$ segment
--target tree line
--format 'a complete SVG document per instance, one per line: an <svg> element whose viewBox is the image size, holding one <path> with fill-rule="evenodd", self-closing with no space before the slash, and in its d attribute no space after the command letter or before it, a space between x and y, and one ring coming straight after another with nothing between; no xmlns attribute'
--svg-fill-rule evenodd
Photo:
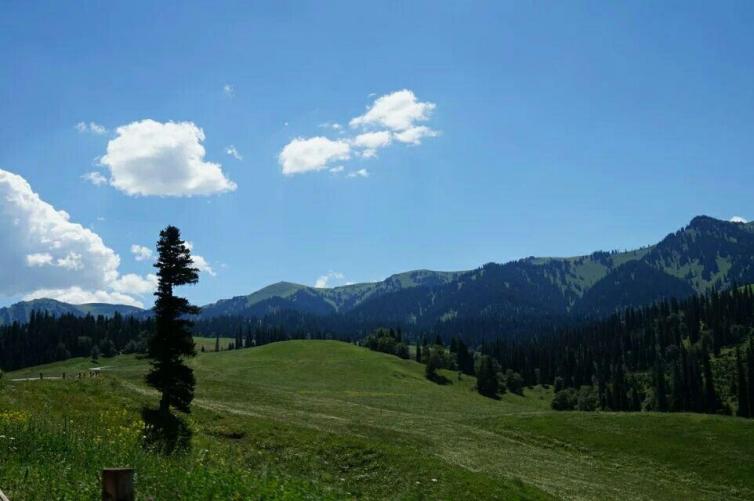
<svg viewBox="0 0 754 501"><path fill-rule="evenodd" d="M552 334L501 337L481 344L480 351L492 357L503 367L519 372L527 385L552 383L555 387L554 409L566 409L632 411L646 410L737 414L748 418L753 414L751 404L754 399L754 295L751 287L735 287L729 290L693 296L682 301L671 299L641 308L630 308L597 322L559 330Z"/></svg>

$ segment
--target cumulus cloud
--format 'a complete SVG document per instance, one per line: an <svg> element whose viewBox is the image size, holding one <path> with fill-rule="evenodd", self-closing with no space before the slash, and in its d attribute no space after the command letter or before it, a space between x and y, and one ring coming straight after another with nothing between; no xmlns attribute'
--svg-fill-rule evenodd
<svg viewBox="0 0 754 501"><path fill-rule="evenodd" d="M326 274L319 276L315 282L314 287L317 288L325 288L329 287L332 281L342 281L345 277L344 273L331 271Z"/></svg>
<svg viewBox="0 0 754 501"><path fill-rule="evenodd" d="M325 169L330 162L350 159L350 146L347 142L339 140L331 140L325 137L318 136L310 138L296 138L284 147L279 156L279 161L284 175L290 175Z"/></svg>
<svg viewBox="0 0 754 501"><path fill-rule="evenodd" d="M193 262L194 267L198 269L200 272L204 272L214 277L217 274L209 263L204 257L193 252L194 248L194 244L190 241L186 241L185 246L191 251L191 255Z"/></svg>
<svg viewBox="0 0 754 501"><path fill-rule="evenodd" d="M212 276L216 276L216 273L206 259L200 255L192 254L192 258L195 266L200 272L204 272Z"/></svg>
<svg viewBox="0 0 754 501"><path fill-rule="evenodd" d="M225 148L226 154L227 154L238 160L243 160L243 158L236 148L235 146L231 145Z"/></svg>
<svg viewBox="0 0 754 501"><path fill-rule="evenodd" d="M285 175L291 175L328 168L332 172L338 172L336 167L330 167L332 163L350 159L352 157L364 159L375 158L379 149L388 147L394 142L417 145L421 144L423 139L437 136L438 132L425 125L418 124L430 119L436 105L430 102L420 102L411 90L405 89L378 98L368 107L365 113L350 120L349 124L351 128L360 128L361 132L353 136L335 140L320 136L308 138L298 137L287 144L280 153L278 160ZM325 122L319 126L343 133L342 127L336 122ZM361 175L366 178L366 169L360 169Z"/></svg>
<svg viewBox="0 0 754 501"><path fill-rule="evenodd" d="M336 174L341 172L344 170L344 166L342 165L338 165L340 166L336 166L329 169L329 172Z"/></svg>
<svg viewBox="0 0 754 501"><path fill-rule="evenodd" d="M76 130L80 133L91 133L97 135L103 135L108 132L107 128L102 125L92 122L87 123L85 122L80 122L75 125Z"/></svg>
<svg viewBox="0 0 754 501"><path fill-rule="evenodd" d="M111 288L115 291L119 293L142 295L152 293L157 288L158 278L155 274L148 274L144 277L136 274L130 273L121 276L110 284Z"/></svg>
<svg viewBox="0 0 754 501"><path fill-rule="evenodd" d="M108 142L106 154L100 159L101 164L108 167L111 175L110 184L129 195L136 196L187 196L216 194L235 190L238 186L221 172L221 164L204 161L205 150L202 144L205 138L203 130L191 122L171 122L161 123L150 119L146 119L116 128L117 136Z"/></svg>
<svg viewBox="0 0 754 501"><path fill-rule="evenodd" d="M369 176L369 172L364 168L351 172L347 173L347 177L352 178L361 177L365 178Z"/></svg>
<svg viewBox="0 0 754 501"><path fill-rule="evenodd" d="M0 232L4 235L0 242L0 295L9 296L21 295L27 298L47 297L72 302L113 302L136 305L142 303L129 294L140 295L143 287L134 292L121 285L119 273L120 258L113 250L107 247L99 235L79 224L71 221L70 215L42 200L25 179L19 175L0 169Z"/></svg>
<svg viewBox="0 0 754 501"><path fill-rule="evenodd" d="M153 251L148 247L136 244L132 244L130 248L131 253L133 254L136 261L142 261L150 259L153 255Z"/></svg>
<svg viewBox="0 0 754 501"><path fill-rule="evenodd" d="M127 294L101 290L90 291L77 286L73 286L65 289L40 289L28 294L24 295L23 299L27 301L35 299L48 298L72 304L98 303L117 304L121 304L143 308L144 304L140 301Z"/></svg>
<svg viewBox="0 0 754 501"><path fill-rule="evenodd" d="M388 146L392 141L392 134L388 131L376 131L374 132L368 132L360 134L352 139L351 144L356 148L362 148L361 156L367 158L375 157L378 149Z"/></svg>
<svg viewBox="0 0 754 501"><path fill-rule="evenodd" d="M740 216L733 216L730 220L730 222L734 223L745 224L748 222L747 219L744 218Z"/></svg>
<svg viewBox="0 0 754 501"><path fill-rule="evenodd" d="M82 179L96 186L99 186L108 183L108 179L101 173L96 171L85 173L85 174L81 176Z"/></svg>
<svg viewBox="0 0 754 501"><path fill-rule="evenodd" d="M352 127L383 127L393 130L401 131L414 127L416 122L428 120L436 105L430 102L419 102L412 91L405 89L377 98L364 114L354 118L348 123Z"/></svg>
<svg viewBox="0 0 754 501"><path fill-rule="evenodd" d="M34 267L41 266L52 265L53 261L52 255L48 253L37 253L35 254L30 254L26 256L26 262L29 267Z"/></svg>
<svg viewBox="0 0 754 501"><path fill-rule="evenodd" d="M395 132L393 136L397 141L416 145L421 144L421 139L428 137L434 137L438 135L438 132L431 129L425 126L416 126L399 132Z"/></svg>

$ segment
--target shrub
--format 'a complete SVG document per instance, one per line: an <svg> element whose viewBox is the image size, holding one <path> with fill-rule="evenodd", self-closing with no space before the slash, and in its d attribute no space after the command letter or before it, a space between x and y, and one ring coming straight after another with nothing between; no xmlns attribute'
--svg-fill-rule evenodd
<svg viewBox="0 0 754 501"><path fill-rule="evenodd" d="M505 384L508 390L512 393L520 395L523 395L524 381L522 377L519 373L515 372L508 368L505 375Z"/></svg>
<svg viewBox="0 0 754 501"><path fill-rule="evenodd" d="M599 406L599 397L596 389L593 386L585 385L580 388L577 396L576 409L580 411L596 411Z"/></svg>
<svg viewBox="0 0 754 501"><path fill-rule="evenodd" d="M576 391L572 388L567 388L559 391L555 394L551 403L551 408L554 410L563 411L574 410L577 404L577 396Z"/></svg>

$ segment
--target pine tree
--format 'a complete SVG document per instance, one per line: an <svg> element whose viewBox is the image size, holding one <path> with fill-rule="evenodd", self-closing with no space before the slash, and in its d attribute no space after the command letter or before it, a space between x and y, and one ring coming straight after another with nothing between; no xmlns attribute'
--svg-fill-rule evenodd
<svg viewBox="0 0 754 501"><path fill-rule="evenodd" d="M683 408L683 383L681 373L680 362L676 361L673 365L671 393L671 398L669 404L669 410L672 412L680 412Z"/></svg>
<svg viewBox="0 0 754 501"><path fill-rule="evenodd" d="M704 376L704 396L705 412L716 412L720 407L720 403L714 386L714 382L711 369L710 357L708 351L704 348L702 355L702 360Z"/></svg>
<svg viewBox="0 0 754 501"><path fill-rule="evenodd" d="M748 412L749 417L754 417L754 338L750 337L747 352L747 379L749 411Z"/></svg>
<svg viewBox="0 0 754 501"><path fill-rule="evenodd" d="M656 357L656 360L654 373L655 395L655 411L666 412L668 409L667 395L664 364L658 350Z"/></svg>
<svg viewBox="0 0 754 501"><path fill-rule="evenodd" d="M431 350L425 366L425 377L430 380L437 383L442 383L446 382L446 378L437 373L437 370L442 367L442 360L438 349L434 348Z"/></svg>
<svg viewBox="0 0 754 501"><path fill-rule="evenodd" d="M477 375L477 390L482 395L491 398L496 398L498 393L498 378L497 373L493 359L486 355L481 358Z"/></svg>
<svg viewBox="0 0 754 501"><path fill-rule="evenodd" d="M737 414L740 417L750 417L749 390L743 365L741 358L740 348L736 346L736 372L737 376L736 381L736 389L738 405Z"/></svg>
<svg viewBox="0 0 754 501"><path fill-rule="evenodd" d="M155 317L155 332L148 344L148 356L151 360L152 369L147 376L147 384L158 390L161 394L158 412L145 410L143 414L147 426L151 428L156 439L178 439L177 434L186 431L185 426L171 414L171 407L183 413L189 413L194 394L195 380L192 369L184 363L184 358L195 356L195 347L190 328L192 324L185 316L198 313L199 309L189 303L187 299L174 295L174 288L178 286L198 283L198 270L194 267L190 252L181 238L180 231L175 226L167 226L160 234L160 238L157 244L158 259L154 266L157 268L158 284L154 309ZM172 442L170 449L175 448Z"/></svg>

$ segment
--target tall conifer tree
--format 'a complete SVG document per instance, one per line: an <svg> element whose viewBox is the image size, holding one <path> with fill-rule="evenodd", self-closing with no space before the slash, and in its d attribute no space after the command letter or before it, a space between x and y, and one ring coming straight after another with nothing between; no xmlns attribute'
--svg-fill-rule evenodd
<svg viewBox="0 0 754 501"><path fill-rule="evenodd" d="M198 283L198 270L194 267L189 248L181 238L179 229L173 226L169 226L160 232L160 238L157 244L158 259L154 266L157 268L158 284L154 309L155 315L155 332L148 344L148 355L151 360L152 368L146 378L148 384L159 391L161 395L157 416L153 411L145 410L144 415L145 421L152 429L157 438L175 438L175 432L181 425L171 413L172 408L184 413L189 413L194 394L195 380L192 369L184 363L185 358L196 355L193 338L190 330L192 323L186 316L198 313L199 309L189 303L187 299L174 295L174 288L178 286Z"/></svg>

